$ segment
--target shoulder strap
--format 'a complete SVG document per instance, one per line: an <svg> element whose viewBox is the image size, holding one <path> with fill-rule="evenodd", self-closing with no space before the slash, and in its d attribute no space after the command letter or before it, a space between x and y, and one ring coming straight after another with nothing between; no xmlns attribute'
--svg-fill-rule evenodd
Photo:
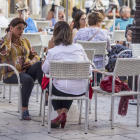
<svg viewBox="0 0 140 140"><path fill-rule="evenodd" d="M95 32L95 34L87 41L91 41L98 32L99 32L100 28Z"/></svg>

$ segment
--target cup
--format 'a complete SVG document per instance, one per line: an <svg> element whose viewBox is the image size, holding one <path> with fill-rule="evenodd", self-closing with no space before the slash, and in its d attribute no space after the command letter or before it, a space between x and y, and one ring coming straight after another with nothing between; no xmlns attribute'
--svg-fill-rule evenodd
<svg viewBox="0 0 140 140"><path fill-rule="evenodd" d="M105 22L102 22L102 29L105 29Z"/></svg>

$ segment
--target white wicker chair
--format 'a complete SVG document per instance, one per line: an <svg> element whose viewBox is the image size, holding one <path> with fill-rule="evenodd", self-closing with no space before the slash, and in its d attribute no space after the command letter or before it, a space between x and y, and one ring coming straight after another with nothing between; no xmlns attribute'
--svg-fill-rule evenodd
<svg viewBox="0 0 140 140"><path fill-rule="evenodd" d="M50 63L49 75L46 76L50 79L49 86L49 91L48 108L48 119L47 117L48 123L48 133L52 132L51 131L50 124L51 126L51 119L50 117L52 104L51 103L52 100L84 100L86 101L85 112L85 133L87 134L88 116L89 106L89 96L88 92L89 88L89 81L91 78L91 76L89 74L90 61L55 61L51 60ZM68 97L52 96L52 79L55 79L53 78L58 79L87 79L86 90L86 94L85 96L75 97ZM46 94L46 90L44 90L44 102L43 106L44 106L43 116L43 120L42 125L44 125L45 113L45 103L46 97L45 99ZM80 112L79 122L81 122L81 114Z"/></svg>
<svg viewBox="0 0 140 140"><path fill-rule="evenodd" d="M92 62L96 51L95 49L84 49L85 52L89 60Z"/></svg>
<svg viewBox="0 0 140 140"><path fill-rule="evenodd" d="M115 30L113 36L113 41L126 41L125 34L125 30Z"/></svg>
<svg viewBox="0 0 140 140"><path fill-rule="evenodd" d="M42 29L46 27L49 27L50 26L50 22L52 21L36 21L37 27L37 29L41 28Z"/></svg>
<svg viewBox="0 0 140 140"><path fill-rule="evenodd" d="M105 41L94 42L92 41L83 41L79 40L76 42L82 45L84 49L95 49L96 51L95 50L95 55L103 55L103 67L98 70L106 71L105 70L105 56L107 53L107 49L106 51L107 46L107 42ZM94 72L94 85L97 85L97 74L98 73ZM91 115L91 101L90 99L89 112Z"/></svg>
<svg viewBox="0 0 140 140"><path fill-rule="evenodd" d="M5 83L1 81L0 80L0 84L6 86L4 85L8 85L10 87L9 90L9 102L11 102L11 86L18 86L18 112L20 112L20 119L22 119L22 102L21 87L22 85L20 83L20 77L18 72L14 66L8 64L2 63L4 64L0 64L0 67L9 67L13 70L16 75L18 80L18 84L11 84Z"/></svg>
<svg viewBox="0 0 140 140"><path fill-rule="evenodd" d="M140 86L139 88L140 84L140 78L139 81L138 86L138 90L137 92L133 91L122 91L118 93L115 93L114 88L115 90L114 86L115 82L115 76L129 76L140 75L140 59L138 58L117 58L116 64L114 70L114 72L104 72L105 75L113 76L112 81L112 93L109 93L103 90L98 86L97 87L93 87L95 98L95 121L97 121L97 93L101 93L110 95L111 97L111 111L110 116L111 124L111 128L114 129L114 97L117 96L125 96L134 95L138 95L137 102L137 126L139 126L139 102ZM93 70L93 71L97 71L95 70L97 69Z"/></svg>
<svg viewBox="0 0 140 140"><path fill-rule="evenodd" d="M40 35L41 39L42 46L43 48L47 48L48 46L49 40L51 40L53 36L51 35ZM44 53L44 49L42 49L42 61L44 59L44 55L43 55Z"/></svg>
<svg viewBox="0 0 140 140"><path fill-rule="evenodd" d="M5 29L6 31L7 27L0 27L0 38L5 36L6 34Z"/></svg>

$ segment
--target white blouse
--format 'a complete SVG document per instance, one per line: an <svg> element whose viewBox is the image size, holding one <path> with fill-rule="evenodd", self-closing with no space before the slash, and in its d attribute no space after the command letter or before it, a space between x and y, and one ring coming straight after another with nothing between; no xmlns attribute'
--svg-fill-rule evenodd
<svg viewBox="0 0 140 140"><path fill-rule="evenodd" d="M49 61L52 60L58 60L75 61L81 61L88 60L87 56L83 48L80 44L74 43L72 45L64 46L62 45L56 46L53 48L48 50L48 55L47 53L46 59L42 67L43 72L47 74L49 73ZM55 88L62 92L69 94L75 95L79 95L84 93L85 91L86 93L86 81L85 79L73 80L64 80L54 79L53 82L53 86L54 84ZM91 72L91 67L90 70Z"/></svg>

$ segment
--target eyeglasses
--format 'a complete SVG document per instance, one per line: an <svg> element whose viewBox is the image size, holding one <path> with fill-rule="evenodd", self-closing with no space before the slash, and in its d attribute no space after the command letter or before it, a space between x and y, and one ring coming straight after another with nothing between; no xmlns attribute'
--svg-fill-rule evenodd
<svg viewBox="0 0 140 140"><path fill-rule="evenodd" d="M87 18L83 18L80 20L85 21L87 20Z"/></svg>
<svg viewBox="0 0 140 140"><path fill-rule="evenodd" d="M125 11L122 13L130 13L130 11Z"/></svg>

